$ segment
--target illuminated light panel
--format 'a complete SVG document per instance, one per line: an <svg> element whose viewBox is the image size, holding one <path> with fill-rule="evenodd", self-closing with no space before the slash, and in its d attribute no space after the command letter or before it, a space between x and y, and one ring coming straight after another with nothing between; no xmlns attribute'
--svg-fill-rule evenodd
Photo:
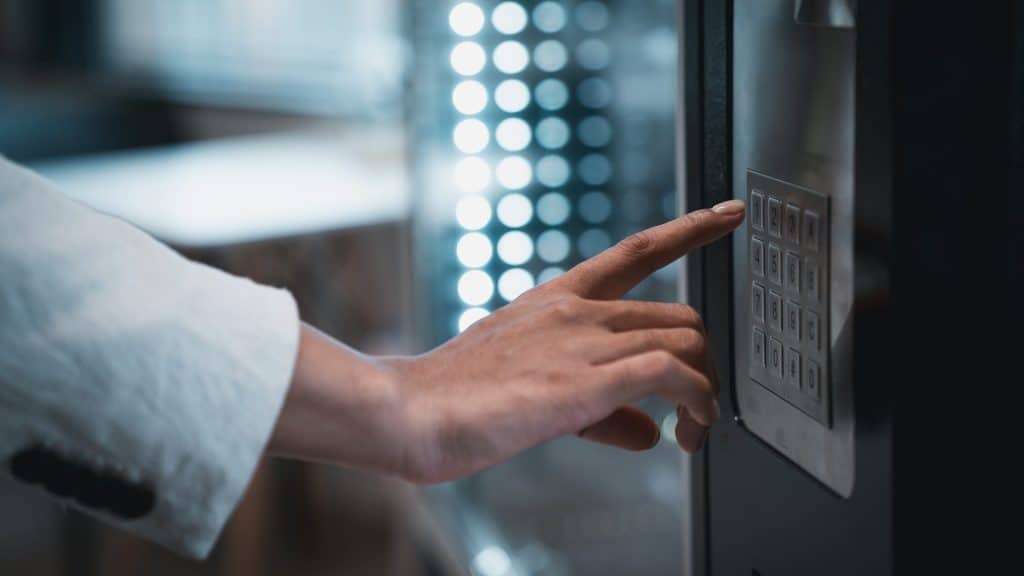
<svg viewBox="0 0 1024 576"><path fill-rule="evenodd" d="M509 118L502 121L498 126L495 132L495 138L500 147L508 151L520 151L526 148L530 144L532 137L530 127L526 122L518 118Z"/></svg>
<svg viewBox="0 0 1024 576"><path fill-rule="evenodd" d="M483 305L493 297L494 291L494 282L490 275L480 270L471 270L462 274L457 285L457 291L461 300L467 304L473 306Z"/></svg>
<svg viewBox="0 0 1024 576"><path fill-rule="evenodd" d="M500 161L496 169L497 179L500 185L507 189L513 190L517 190L522 188L529 184L533 176L532 169L529 163L521 156L509 156Z"/></svg>
<svg viewBox="0 0 1024 576"><path fill-rule="evenodd" d="M559 155L548 155L543 157L537 162L536 171L537 180L544 185L551 188L559 187L565 184L569 179L571 172L569 165L565 158Z"/></svg>
<svg viewBox="0 0 1024 576"><path fill-rule="evenodd" d="M567 123L559 117L547 117L539 122L536 126L535 131L535 137L540 146L547 149L558 149L564 147L570 139L570 130Z"/></svg>
<svg viewBox="0 0 1024 576"><path fill-rule="evenodd" d="M484 123L476 119L467 119L459 122L453 131L453 140L455 145L461 152L469 154L474 154L479 152L486 148L489 142L490 136L488 128Z"/></svg>
<svg viewBox="0 0 1024 576"><path fill-rule="evenodd" d="M509 40L501 43L494 49L493 56L494 66L500 71L507 74L515 74L520 72L525 69L529 62L529 52L523 44L517 41Z"/></svg>
<svg viewBox="0 0 1024 576"><path fill-rule="evenodd" d="M454 178L456 186L461 190L469 193L479 192L489 185L491 177L491 171L489 165L479 157L472 156L460 159L455 165L454 172Z"/></svg>
<svg viewBox="0 0 1024 576"><path fill-rule="evenodd" d="M612 130L611 125L606 118L599 116L589 116L580 122L577 129L577 134L580 141L586 146L596 148L608 145L611 140L612 134Z"/></svg>
<svg viewBox="0 0 1024 576"><path fill-rule="evenodd" d="M452 95L452 101L453 105L458 112L467 115L473 115L482 111L486 106L488 102L488 95L487 90L482 83L474 80L466 80L458 83L453 90Z"/></svg>
<svg viewBox="0 0 1024 576"><path fill-rule="evenodd" d="M545 1L538 4L533 10L532 17L535 27L539 30L546 33L555 33L561 30L565 27L567 17L564 9L560 3L552 1Z"/></svg>
<svg viewBox="0 0 1024 576"><path fill-rule="evenodd" d="M507 576L511 567L511 559L508 554L502 547L492 545L484 548L477 553L473 559L472 564L476 571L483 576Z"/></svg>
<svg viewBox="0 0 1024 576"><path fill-rule="evenodd" d="M607 67L610 60L610 50L607 44L599 39L592 38L583 41L577 47L575 53L577 63L582 67L589 70L600 70Z"/></svg>
<svg viewBox="0 0 1024 576"><path fill-rule="evenodd" d="M522 194L517 193L513 193L505 196L500 200L497 206L497 213L498 219L501 223L510 228L519 228L529 223L533 216L533 208L532 204L528 198Z"/></svg>
<svg viewBox="0 0 1024 576"><path fill-rule="evenodd" d="M509 302L514 300L522 294L535 286L535 281L532 275L527 271L521 268L513 268L506 271L499 277L498 284L498 294L505 300Z"/></svg>
<svg viewBox="0 0 1024 576"><path fill-rule="evenodd" d="M534 97L537 103L542 109L550 111L555 111L564 107L568 100L568 90L565 84L561 81L553 78L542 80L535 88Z"/></svg>
<svg viewBox="0 0 1024 576"><path fill-rule="evenodd" d="M452 50L450 56L450 63L453 69L459 74L466 76L471 76L480 72L486 63L486 54L483 49L478 43L470 41L464 41L456 45Z"/></svg>
<svg viewBox="0 0 1024 576"><path fill-rule="evenodd" d="M522 5L516 2L507 1L497 5L493 11L491 18L492 24L497 31L503 34L510 35L515 34L523 30L527 24L528 18L527 14Z"/></svg>
<svg viewBox="0 0 1024 576"><path fill-rule="evenodd" d="M612 94L611 88L608 82L602 78L596 77L592 77L583 81L578 85L576 93L577 98L581 105L588 108L595 109L599 109L607 107L610 102Z"/></svg>
<svg viewBox="0 0 1024 576"><path fill-rule="evenodd" d="M540 197L537 203L536 210L538 219L545 224L552 226L556 226L565 222L569 218L571 208L568 199L564 194L557 192L550 192Z"/></svg>
<svg viewBox="0 0 1024 576"><path fill-rule="evenodd" d="M591 258L606 249L611 245L611 238L605 230L597 228L593 228L582 233L577 240L577 247L580 253L583 258Z"/></svg>
<svg viewBox="0 0 1024 576"><path fill-rule="evenodd" d="M610 217L612 205L608 195L598 191L591 191L580 197L578 206L580 218L586 222L593 224L599 224L604 222Z"/></svg>
<svg viewBox="0 0 1024 576"><path fill-rule="evenodd" d="M469 328L471 325L489 315L489 311L483 308L477 307L473 307L463 311L458 320L458 328L459 332L462 332Z"/></svg>
<svg viewBox="0 0 1024 576"><path fill-rule="evenodd" d="M541 272L537 277L537 284L539 285L554 279L563 274L564 274L565 270L559 267L548 267L541 271Z"/></svg>
<svg viewBox="0 0 1024 576"><path fill-rule="evenodd" d="M564 68L568 60L568 54L564 44L556 40L545 40L538 44L534 49L533 56L535 65L540 69L547 72L554 72Z"/></svg>
<svg viewBox="0 0 1024 576"><path fill-rule="evenodd" d="M575 17L577 25L583 30L589 32L598 32L606 28L608 24L609 16L607 7L600 2L589 0L578 4L575 10Z"/></svg>
<svg viewBox="0 0 1024 576"><path fill-rule="evenodd" d="M457 243L456 254L459 261L463 266L471 268L478 268L484 266L491 260L493 253L493 248L490 239L484 234L477 232L472 232L463 235Z"/></svg>
<svg viewBox="0 0 1024 576"><path fill-rule="evenodd" d="M539 258L544 261L550 263L557 263L566 259L569 255L571 247L569 237L563 232L559 230L547 230L538 237L536 244L536 251Z"/></svg>
<svg viewBox="0 0 1024 576"><path fill-rule="evenodd" d="M491 219L492 213L491 205L487 199L480 195L472 194L460 198L456 205L455 213L458 224L463 228L469 230L477 230L481 229L487 225Z"/></svg>
<svg viewBox="0 0 1024 576"><path fill-rule="evenodd" d="M494 95L495 102L500 109L506 112L513 113L518 112L526 108L529 103L531 98L529 88L521 81L512 79L508 79L501 82L495 90Z"/></svg>
<svg viewBox="0 0 1024 576"><path fill-rule="evenodd" d="M510 231L501 236L497 244L497 252L499 257L504 263L515 266L523 264L530 260L534 251L534 245L532 239L526 234L520 231Z"/></svg>
<svg viewBox="0 0 1024 576"><path fill-rule="evenodd" d="M587 184L594 186L604 185L610 179L612 171L612 167L610 162L607 157L601 154L587 154L579 161L579 175L581 180Z"/></svg>
<svg viewBox="0 0 1024 576"><path fill-rule="evenodd" d="M485 15L479 6L471 2L463 2L454 6L449 14L449 24L452 30L458 35L466 37L475 35L480 32L485 22Z"/></svg>

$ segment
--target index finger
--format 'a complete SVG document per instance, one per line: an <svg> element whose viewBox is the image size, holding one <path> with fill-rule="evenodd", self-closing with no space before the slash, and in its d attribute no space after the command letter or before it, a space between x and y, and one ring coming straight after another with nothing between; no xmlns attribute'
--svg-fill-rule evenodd
<svg viewBox="0 0 1024 576"><path fill-rule="evenodd" d="M676 219L634 234L594 257L583 262L551 283L556 286L563 287L585 298L600 299L614 299L619 298L654 272L681 257L691 250L723 237L739 225L743 221L744 203L740 200L730 200L719 204L710 209L694 211Z"/></svg>

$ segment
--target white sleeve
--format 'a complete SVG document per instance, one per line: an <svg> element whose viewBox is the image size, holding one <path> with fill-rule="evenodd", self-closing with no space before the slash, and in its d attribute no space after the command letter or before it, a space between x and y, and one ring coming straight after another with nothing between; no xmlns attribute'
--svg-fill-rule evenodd
<svg viewBox="0 0 1024 576"><path fill-rule="evenodd" d="M0 461L12 474L88 512L193 557L205 557L243 493L265 447L285 397L296 358L300 330L296 305L288 291L266 287L187 260L128 224L73 202L44 180L0 157Z"/></svg>

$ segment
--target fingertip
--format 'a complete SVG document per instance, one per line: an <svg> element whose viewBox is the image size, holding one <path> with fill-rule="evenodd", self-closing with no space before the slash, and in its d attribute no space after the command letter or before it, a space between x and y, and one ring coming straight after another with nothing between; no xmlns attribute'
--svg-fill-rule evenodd
<svg viewBox="0 0 1024 576"><path fill-rule="evenodd" d="M739 199L733 199L716 204L716 205L711 208L711 211L720 215L733 216L745 213L745 202Z"/></svg>

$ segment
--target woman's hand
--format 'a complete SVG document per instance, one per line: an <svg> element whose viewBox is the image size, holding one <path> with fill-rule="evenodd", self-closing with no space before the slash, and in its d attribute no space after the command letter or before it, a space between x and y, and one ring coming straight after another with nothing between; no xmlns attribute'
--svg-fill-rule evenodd
<svg viewBox="0 0 1024 576"><path fill-rule="evenodd" d="M678 403L677 442L690 453L701 448L707 429L719 416L717 375L699 315L687 305L619 300L626 292L656 270L733 230L743 219L743 203L734 201L690 214L632 236L553 280L529 291L437 349L418 357L375 360L358 355L306 328L293 384L270 449L301 457L331 460L397 474L415 482L437 482L466 476L557 436L573 433L590 440L633 450L649 449L658 441L658 426L644 413L628 404L654 394Z"/></svg>

